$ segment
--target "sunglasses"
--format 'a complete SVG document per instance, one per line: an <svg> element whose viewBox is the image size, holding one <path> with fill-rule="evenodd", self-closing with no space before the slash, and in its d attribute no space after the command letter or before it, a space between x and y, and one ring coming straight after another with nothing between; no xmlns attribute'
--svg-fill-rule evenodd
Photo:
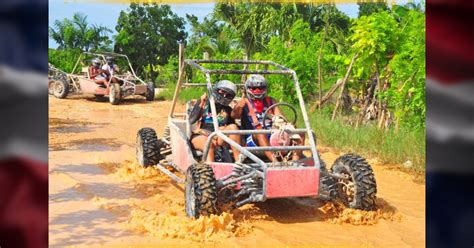
<svg viewBox="0 0 474 248"><path fill-rule="evenodd" d="M249 89L254 90L263 90L267 88L265 87L258 86L256 87L249 87Z"/></svg>
<svg viewBox="0 0 474 248"><path fill-rule="evenodd" d="M223 96L224 98L228 98L229 99L234 98L235 95L227 92L223 90L219 90L218 93L219 94Z"/></svg>

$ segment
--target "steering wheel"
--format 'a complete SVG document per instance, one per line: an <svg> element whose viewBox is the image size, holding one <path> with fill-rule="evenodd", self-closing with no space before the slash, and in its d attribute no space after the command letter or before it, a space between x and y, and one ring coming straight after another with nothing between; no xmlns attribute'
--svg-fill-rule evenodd
<svg viewBox="0 0 474 248"><path fill-rule="evenodd" d="M290 123L293 125L295 125L297 120L297 112L295 108L291 105L287 103L283 102L282 102L271 105L266 111L265 110L262 120L264 129L267 129L266 122L265 120L268 118L270 119L275 115L269 114L269 111L273 109L278 106L285 106L289 107L292 111L293 112L294 120ZM288 121L284 116L278 115L278 116L282 118L286 121L288 122Z"/></svg>

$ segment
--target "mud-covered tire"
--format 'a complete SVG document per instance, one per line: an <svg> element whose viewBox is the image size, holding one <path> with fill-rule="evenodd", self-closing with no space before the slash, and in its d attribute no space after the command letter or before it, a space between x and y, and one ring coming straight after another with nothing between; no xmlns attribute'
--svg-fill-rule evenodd
<svg viewBox="0 0 474 248"><path fill-rule="evenodd" d="M337 179L340 182L338 190L338 198L344 202L348 207L356 209L367 210L374 210L376 206L375 202L376 198L377 188L374 174L371 167L363 157L353 154L346 154L336 159L331 169L332 173L335 173L349 176L348 180ZM342 184L351 185L347 187ZM349 189L344 189L345 187ZM350 193L346 192L350 191Z"/></svg>
<svg viewBox="0 0 474 248"><path fill-rule="evenodd" d="M160 150L163 145L161 140L159 140L154 129L150 128L143 128L138 131L137 135L136 146L136 157L139 164L146 167L158 164L162 158Z"/></svg>
<svg viewBox="0 0 474 248"><path fill-rule="evenodd" d="M117 105L120 103L121 97L121 89L120 84L116 83L111 83L109 89L109 102L113 105Z"/></svg>
<svg viewBox="0 0 474 248"><path fill-rule="evenodd" d="M66 98L69 92L69 85L67 82L67 81L60 80L56 80L50 84L52 84L52 91L53 95L57 98L62 99Z"/></svg>
<svg viewBox="0 0 474 248"><path fill-rule="evenodd" d="M151 82L150 81L147 85L147 91L145 95L147 101L153 101L155 96L155 88L153 83Z"/></svg>
<svg viewBox="0 0 474 248"><path fill-rule="evenodd" d="M185 190L185 209L187 217L198 218L201 216L207 216L218 213L217 206L217 199L216 180L212 168L205 164L194 164L188 168L186 173Z"/></svg>

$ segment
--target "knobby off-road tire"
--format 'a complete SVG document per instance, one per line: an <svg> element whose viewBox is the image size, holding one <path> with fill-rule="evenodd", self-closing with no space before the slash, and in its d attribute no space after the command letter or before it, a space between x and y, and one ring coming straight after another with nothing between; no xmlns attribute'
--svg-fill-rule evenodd
<svg viewBox="0 0 474 248"><path fill-rule="evenodd" d="M150 81L147 85L147 91L145 95L147 101L153 101L155 96L155 88L153 83L151 82Z"/></svg>
<svg viewBox="0 0 474 248"><path fill-rule="evenodd" d="M117 105L120 103L121 97L121 88L119 84L117 83L112 83L110 84L109 93L109 102L113 105Z"/></svg>
<svg viewBox="0 0 474 248"><path fill-rule="evenodd" d="M67 81L60 80L56 80L50 84L52 84L52 89L53 95L57 98L62 99L66 98L69 92L69 85L67 82Z"/></svg>
<svg viewBox="0 0 474 248"><path fill-rule="evenodd" d="M138 131L137 137L136 154L137 160L139 164L145 167L152 166L158 164L162 157L160 153L160 150L163 145L162 141L158 139L155 131L151 128L143 128Z"/></svg>
<svg viewBox="0 0 474 248"><path fill-rule="evenodd" d="M216 180L214 176L214 173L211 167L205 164L194 164L188 168L186 173L185 190L185 210L188 217L198 218L201 216L207 216L218 213L217 206L217 199Z"/></svg>
<svg viewBox="0 0 474 248"><path fill-rule="evenodd" d="M356 209L367 210L374 210L376 206L375 202L377 190L375 178L371 166L367 163L365 159L358 155L352 154L345 154L337 159L330 170L334 173L349 175L349 179L347 180L337 179L339 183L344 183L351 186L345 189L342 184L339 185L339 197L348 207ZM350 193L346 192L350 191Z"/></svg>

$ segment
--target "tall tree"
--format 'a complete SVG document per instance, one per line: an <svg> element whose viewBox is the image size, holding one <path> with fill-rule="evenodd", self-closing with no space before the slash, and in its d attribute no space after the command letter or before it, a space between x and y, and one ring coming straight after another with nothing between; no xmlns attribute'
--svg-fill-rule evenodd
<svg viewBox="0 0 474 248"><path fill-rule="evenodd" d="M216 18L225 22L235 30L244 48L246 54L248 58L251 58L252 54L263 49L268 42L271 36L275 34L275 10L270 4L252 4L248 3L236 4L231 4L219 3L215 5L214 14Z"/></svg>
<svg viewBox="0 0 474 248"><path fill-rule="evenodd" d="M389 9L385 1L375 1L373 2L364 2L358 3L359 9L358 17L359 16L360 17L364 16L368 16L374 13L385 11L388 11Z"/></svg>
<svg viewBox="0 0 474 248"><path fill-rule="evenodd" d="M81 13L75 13L71 19L66 18L61 21L57 20L54 22L53 27L49 27L49 35L58 45L58 49L66 50L67 49L79 49L83 51L107 49L112 43L108 35L112 31L106 27L98 25L90 25L87 21L87 16Z"/></svg>
<svg viewBox="0 0 474 248"><path fill-rule="evenodd" d="M172 12L169 5L146 4L140 5L132 3L127 11L121 11L120 15L117 22L116 30L118 34L114 36L115 40L114 51L128 55L134 67L137 71L142 73L145 66L162 65L167 63L170 56L178 53L178 43L185 41L187 34L185 31L185 20ZM156 73L152 72L152 77L156 77Z"/></svg>
<svg viewBox="0 0 474 248"><path fill-rule="evenodd" d="M321 61L322 53L326 40L332 43L338 54L341 54L346 44L345 40L345 36L348 32L350 21L348 16L338 10L334 4L326 4L324 5L320 5L315 13L316 14L312 19L314 23L316 29L319 29L322 34L321 42L320 47L318 53L318 63L317 67L318 73L318 92L319 106L321 106L322 96L322 78Z"/></svg>
<svg viewBox="0 0 474 248"><path fill-rule="evenodd" d="M193 15L187 15L186 17L188 22L191 26L191 31L192 35L189 37L188 48L187 50L193 52L195 56L200 56L204 52L208 52L212 56L216 54L228 54L231 49L236 49L239 45L236 38L235 33L233 30L226 26L224 22L217 20L213 15L204 18L203 22L199 22L197 17Z"/></svg>

